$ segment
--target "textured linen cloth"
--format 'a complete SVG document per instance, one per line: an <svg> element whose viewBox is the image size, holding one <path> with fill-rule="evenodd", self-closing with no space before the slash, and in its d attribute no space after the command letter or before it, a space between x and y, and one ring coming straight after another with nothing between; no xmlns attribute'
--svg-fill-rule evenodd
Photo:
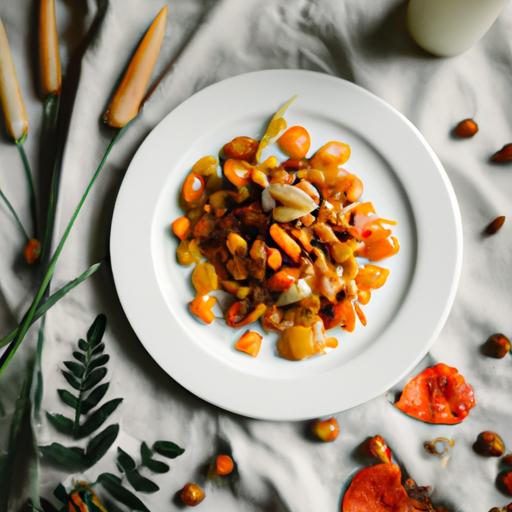
<svg viewBox="0 0 512 512"><path fill-rule="evenodd" d="M464 55L449 60L430 57L415 46L405 30L405 4L397 0L169 0L168 28L156 72L159 82L139 117L114 150L108 164L78 220L59 263L54 283L58 287L107 254L112 208L125 171L139 144L160 119L194 92L221 79L249 71L270 68L296 68L316 70L348 79L384 98L417 125L441 159L453 183L462 212L464 235L464 264L459 290L449 320L429 355L414 372L438 360L457 367L474 386L478 403L467 421L456 427L426 425L405 416L390 405L390 395L402 387L338 416L342 433L334 444L313 443L305 434L307 422L279 423L251 420L224 412L192 396L159 369L136 338L120 306L109 270L105 269L70 294L49 313L43 363L45 391L42 410L66 412L55 391L65 384L59 368L99 312L108 315L107 351L111 356L109 397L124 396L124 401L112 418L122 425L118 444L136 456L140 440L170 439L186 448L186 454L172 462L172 471L156 478L162 491L143 498L152 511L178 510L172 496L186 481L202 481L201 467L221 447L231 449L239 467L239 479L230 485L206 484L207 498L199 509L210 511L261 511L326 512L338 510L342 488L360 463L356 448L369 435L381 433L418 484L432 484L435 498L459 511L483 511L510 502L494 486L499 461L475 456L470 447L480 430L496 430L512 446L511 357L496 361L480 355L480 345L494 331L512 335L512 217L495 237L484 239L481 231L494 216L511 213L512 169L487 162L490 154L512 139L511 39L512 9L509 5L484 39ZM78 87L63 162L57 232L62 230L111 136L98 121L135 45L165 0L92 0L77 2L57 1L64 69L71 65ZM26 147L41 182L43 173L35 166L39 146L41 106L37 93L35 23L37 2L1 0L0 13L8 33L32 125ZM0 204L0 325L3 333L20 318L32 294L36 276L19 261L20 235L5 209ZM3 138L0 143L0 184L29 223L26 187L15 147ZM4 449L24 363L35 348L35 333L31 333L2 379L0 396L5 412L0 424L0 441ZM423 450L422 443L437 436L452 437L457 443L446 468ZM449 132L457 121L475 115L481 130L473 140L453 140ZM49 497L54 486L67 476L44 466L40 476L41 495ZM60 438L44 419L34 425L41 445ZM84 475L92 479L104 470L114 471L114 450ZM20 494L9 509L16 510L23 498ZM435 209L436 197L424 197Z"/></svg>

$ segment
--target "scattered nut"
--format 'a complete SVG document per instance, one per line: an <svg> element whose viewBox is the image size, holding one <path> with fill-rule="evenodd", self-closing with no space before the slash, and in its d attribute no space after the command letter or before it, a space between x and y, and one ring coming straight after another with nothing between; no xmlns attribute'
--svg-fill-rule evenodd
<svg viewBox="0 0 512 512"><path fill-rule="evenodd" d="M495 333L488 338L483 347L484 354L489 357L498 358L500 359L506 356L510 352L511 348L511 344L508 338L504 335L500 333Z"/></svg>
<svg viewBox="0 0 512 512"><path fill-rule="evenodd" d="M312 427L312 431L315 436L322 441L327 442L332 442L338 437L340 430L338 422L335 418L330 418L323 420L317 420L313 423Z"/></svg>
<svg viewBox="0 0 512 512"><path fill-rule="evenodd" d="M491 156L491 159L493 162L502 163L512 162L512 143L510 143L505 145L498 151Z"/></svg>
<svg viewBox="0 0 512 512"><path fill-rule="evenodd" d="M512 453L510 453L506 455L501 459L502 464L506 466L511 466L512 468Z"/></svg>
<svg viewBox="0 0 512 512"><path fill-rule="evenodd" d="M493 220L489 223L485 229L485 234L489 235L493 235L497 233L502 227L505 222L506 218L505 216L498 216Z"/></svg>
<svg viewBox="0 0 512 512"><path fill-rule="evenodd" d="M499 489L506 494L512 496L512 470L506 470L498 474L497 480L497 484ZM504 510L508 510L507 508Z"/></svg>
<svg viewBox="0 0 512 512"><path fill-rule="evenodd" d="M454 129L454 133L459 137L464 138L469 138L474 136L478 132L479 128L477 123L471 118L467 118L459 122Z"/></svg>
<svg viewBox="0 0 512 512"><path fill-rule="evenodd" d="M383 437L377 434L368 440L368 449L371 455L375 458L384 463L392 463L392 455L391 451Z"/></svg>
<svg viewBox="0 0 512 512"><path fill-rule="evenodd" d="M473 446L474 451L479 454L483 456L494 457L501 457L505 450L505 445L501 437L497 433L489 431L484 431L479 434ZM512 484L512 471L511 473L511 486Z"/></svg>
<svg viewBox="0 0 512 512"><path fill-rule="evenodd" d="M179 494L181 501L187 506L191 507L196 506L203 501L205 497L205 493L203 489L199 485L195 483L187 483L182 489Z"/></svg>

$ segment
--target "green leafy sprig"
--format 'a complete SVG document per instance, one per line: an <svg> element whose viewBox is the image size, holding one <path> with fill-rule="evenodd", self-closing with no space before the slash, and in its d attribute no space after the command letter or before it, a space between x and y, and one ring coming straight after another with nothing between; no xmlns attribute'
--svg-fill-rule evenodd
<svg viewBox="0 0 512 512"><path fill-rule="evenodd" d="M94 433L101 427L123 400L119 398L103 402L109 386L109 382L103 382L106 376L109 357L105 352L105 344L103 340L106 327L106 316L98 315L89 329L86 338L78 340L77 349L73 351L73 360L64 361L65 368L62 372L70 389L58 389L57 393L64 404L74 411L72 418L62 414L47 413L47 418L55 429L74 440L88 438L85 448L77 446L65 446L56 442L38 448L43 461L69 472L85 471L99 461L114 443L119 433L119 424L111 424L99 433ZM172 441L158 440L151 447L145 442L141 442L139 462L126 451L117 447L116 466L119 474L107 472L101 473L93 483L77 482L68 493L62 484L57 485L53 495L62 503L62 507L56 508L47 500L41 499L43 512L53 512L74 510L81 512L79 506L71 501L71 494L79 493L79 499L88 506L87 510L98 512L102 510L95 501L95 487L100 486L109 498L135 511L150 512L136 493L152 494L160 490L159 485L142 473L164 474L170 470L170 465L154 456L174 459L183 454L185 450ZM111 510L117 510L114 503ZM42 510L33 506L33 510Z"/></svg>
<svg viewBox="0 0 512 512"><path fill-rule="evenodd" d="M106 326L106 317L99 314L87 332L86 340L82 339L78 340L78 350L73 352L74 360L64 362L65 370L61 371L72 390L58 389L57 393L63 402L74 411L73 419L61 414L47 413L47 417L51 424L60 432L76 440L90 436L101 427L123 400L118 398L101 403L107 392L109 386L109 382L102 383L107 374L106 365L109 359L109 355L104 353L105 345L102 341ZM119 430L119 424L112 424L90 439L85 448L75 447L67 447L57 443L39 447L42 458L72 471L85 470L100 460L114 442L117 437Z"/></svg>

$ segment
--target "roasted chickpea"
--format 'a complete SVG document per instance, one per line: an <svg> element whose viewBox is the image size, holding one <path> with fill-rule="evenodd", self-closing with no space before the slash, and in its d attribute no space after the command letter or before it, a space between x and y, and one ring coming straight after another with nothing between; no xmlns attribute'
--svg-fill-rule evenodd
<svg viewBox="0 0 512 512"><path fill-rule="evenodd" d="M505 450L505 445L502 438L498 434L494 432L488 431L484 431L479 434L473 446L474 451L481 455L491 457L501 457Z"/></svg>
<svg viewBox="0 0 512 512"><path fill-rule="evenodd" d="M201 486L195 483L187 483L180 492L179 496L182 502L187 506L191 507L196 506L203 501L205 497L205 493Z"/></svg>
<svg viewBox="0 0 512 512"><path fill-rule="evenodd" d="M392 456L391 451L383 437L377 434L368 440L368 449L371 455L378 460L384 463L392 463Z"/></svg>
<svg viewBox="0 0 512 512"><path fill-rule="evenodd" d="M461 138L469 138L474 136L478 132L479 128L477 123L471 118L468 118L461 121L455 126L454 131L455 135Z"/></svg>
<svg viewBox="0 0 512 512"><path fill-rule="evenodd" d="M510 352L511 348L511 344L508 338L504 335L500 333L496 333L489 337L484 345L484 351L487 356L495 358L502 358L506 356Z"/></svg>
<svg viewBox="0 0 512 512"><path fill-rule="evenodd" d="M312 431L315 436L320 440L324 442L332 442L338 437L340 430L338 422L335 418L330 418L323 420L317 420L313 423L312 427Z"/></svg>

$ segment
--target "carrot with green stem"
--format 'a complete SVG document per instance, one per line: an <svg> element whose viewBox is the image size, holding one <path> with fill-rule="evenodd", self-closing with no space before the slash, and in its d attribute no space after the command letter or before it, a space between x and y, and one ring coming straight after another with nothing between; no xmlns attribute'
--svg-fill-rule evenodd
<svg viewBox="0 0 512 512"><path fill-rule="evenodd" d="M105 123L117 129L98 166L94 172L68 223L58 244L50 259L35 296L18 329L16 336L7 347L0 358L0 374L5 369L24 339L37 312L39 306L44 297L55 270L58 260L75 222L88 196L105 165L112 148L122 135L130 122L138 113L152 73L153 68L159 53L164 34L168 7L164 7L155 19L143 38L134 55L105 115Z"/></svg>
<svg viewBox="0 0 512 512"><path fill-rule="evenodd" d="M30 166L24 147L24 143L28 134L29 124L28 118L17 76L16 71L5 28L0 18L0 101L4 117L6 131L15 143L21 158L29 190L30 205L34 234L37 234L38 225L34 183Z"/></svg>

